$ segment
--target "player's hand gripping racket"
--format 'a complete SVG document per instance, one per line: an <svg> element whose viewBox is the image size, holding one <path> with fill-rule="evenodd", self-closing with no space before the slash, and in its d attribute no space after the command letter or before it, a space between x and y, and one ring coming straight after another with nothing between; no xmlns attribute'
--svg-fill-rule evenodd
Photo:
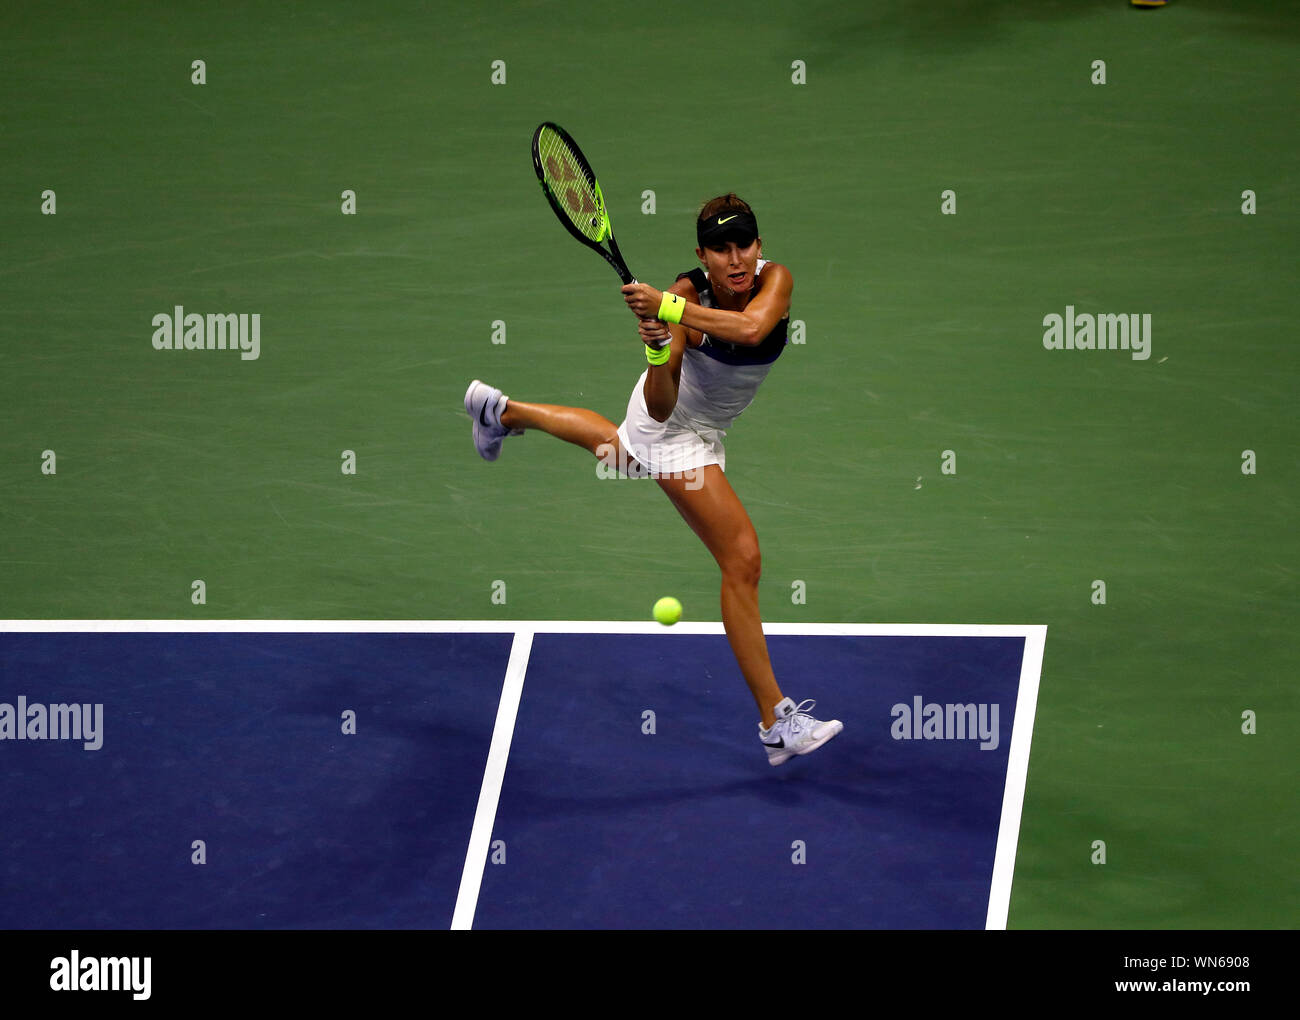
<svg viewBox="0 0 1300 1020"><path fill-rule="evenodd" d="M628 268L619 250L599 185L590 164L569 134L556 124L547 121L537 128L532 139L532 151L534 167L542 188L558 218L574 237L603 256L616 271L625 285L637 282ZM608 241L609 250L602 246L601 241Z"/></svg>

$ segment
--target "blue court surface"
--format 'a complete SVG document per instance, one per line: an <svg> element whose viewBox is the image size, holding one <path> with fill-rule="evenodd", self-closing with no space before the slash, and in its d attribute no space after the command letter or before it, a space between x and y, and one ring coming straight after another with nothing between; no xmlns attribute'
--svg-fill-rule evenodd
<svg viewBox="0 0 1300 1020"><path fill-rule="evenodd" d="M229 621L206 625L149 621L11 621L0 624L0 929L416 929L454 928L753 929L1005 927L1045 634L1045 627L768 625L769 647L778 680L794 700L816 698L815 716L843 720L844 733L810 755L771 768L758 739L757 714L720 626L565 623Z"/></svg>

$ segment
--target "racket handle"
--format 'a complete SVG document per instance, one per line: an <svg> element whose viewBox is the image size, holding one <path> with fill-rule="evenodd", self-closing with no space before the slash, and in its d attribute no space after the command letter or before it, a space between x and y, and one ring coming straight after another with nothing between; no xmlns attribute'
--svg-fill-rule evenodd
<svg viewBox="0 0 1300 1020"><path fill-rule="evenodd" d="M629 284L639 284L639 280L634 277L629 281ZM657 318L656 316L651 316L649 317L638 317L645 321L649 321L650 319Z"/></svg>

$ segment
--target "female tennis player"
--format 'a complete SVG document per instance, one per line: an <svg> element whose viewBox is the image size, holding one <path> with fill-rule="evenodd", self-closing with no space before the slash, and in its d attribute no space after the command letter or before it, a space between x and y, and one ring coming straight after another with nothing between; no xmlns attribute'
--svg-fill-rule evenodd
<svg viewBox="0 0 1300 1020"><path fill-rule="evenodd" d="M592 410L517 401L475 379L464 397L477 450L487 461L498 458L504 439L534 428L587 449L605 464L632 476L651 474L714 557L721 571L721 613L729 643L760 712L759 735L772 766L815 750L843 730L840 720L820 721L809 715L816 702L796 703L782 693L771 667L759 610L760 551L756 531L725 475L724 434L746 407L785 346L793 281L787 267L763 259L756 219L750 206L731 192L705 203L697 218L697 257L704 266L679 275L667 292L636 282L621 288L627 306L635 314L649 364L631 393L624 422L618 426Z"/></svg>

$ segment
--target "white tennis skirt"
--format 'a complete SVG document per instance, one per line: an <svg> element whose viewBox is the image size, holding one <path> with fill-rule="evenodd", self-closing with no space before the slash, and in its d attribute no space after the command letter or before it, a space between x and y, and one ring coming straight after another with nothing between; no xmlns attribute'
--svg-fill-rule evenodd
<svg viewBox="0 0 1300 1020"><path fill-rule="evenodd" d="M665 422L659 422L650 416L644 398L644 385L648 370L639 377L629 399L625 421L617 429L624 450L634 462L627 473L679 474L716 463L725 472L725 451L722 441L726 434L725 430L703 427L680 416L676 409Z"/></svg>

